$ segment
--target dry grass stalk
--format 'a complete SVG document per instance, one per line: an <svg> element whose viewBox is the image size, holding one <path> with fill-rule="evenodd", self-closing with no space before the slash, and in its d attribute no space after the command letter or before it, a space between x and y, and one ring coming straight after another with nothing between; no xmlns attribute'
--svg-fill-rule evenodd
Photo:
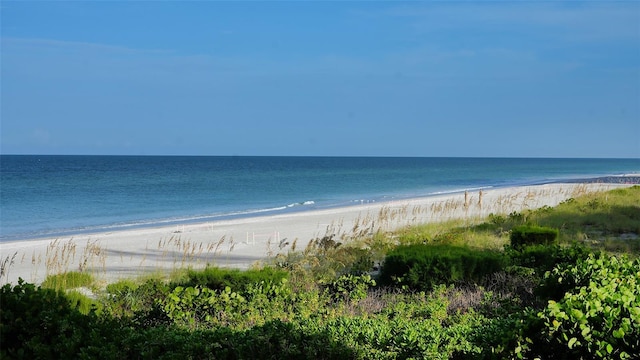
<svg viewBox="0 0 640 360"><path fill-rule="evenodd" d="M72 239L62 244L57 238L47 246L45 258L46 275L50 275L63 273L69 271L69 267L70 263L74 262L76 253L76 245L73 239Z"/></svg>
<svg viewBox="0 0 640 360"><path fill-rule="evenodd" d="M8 278L9 269L14 265L15 261L15 259L18 253L16 252L11 256L12 255L7 255L7 256L0 264L0 282L5 282L1 280L6 276Z"/></svg>
<svg viewBox="0 0 640 360"><path fill-rule="evenodd" d="M107 254L103 250L98 243L98 240L93 240L95 241L88 240L86 246L83 251L79 265L79 271L82 272L86 271L90 267L95 268L94 260L98 260L103 269L107 268L106 267L106 258Z"/></svg>

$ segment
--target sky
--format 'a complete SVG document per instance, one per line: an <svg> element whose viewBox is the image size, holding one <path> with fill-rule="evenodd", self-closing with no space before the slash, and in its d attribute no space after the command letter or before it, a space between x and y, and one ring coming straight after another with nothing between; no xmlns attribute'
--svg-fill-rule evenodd
<svg viewBox="0 0 640 360"><path fill-rule="evenodd" d="M370 1L180 1L4 1L0 5L1 27L0 154L373 156L534 157L640 158L640 1L545 2L541 1L434 2Z"/></svg>

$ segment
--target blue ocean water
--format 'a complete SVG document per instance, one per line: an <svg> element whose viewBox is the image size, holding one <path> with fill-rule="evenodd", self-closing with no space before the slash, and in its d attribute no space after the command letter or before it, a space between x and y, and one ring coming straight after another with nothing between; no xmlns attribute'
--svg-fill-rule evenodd
<svg viewBox="0 0 640 360"><path fill-rule="evenodd" d="M481 188L540 183L581 178L640 172L640 159L440 158L314 157L222 157L170 156L61 156L1 155L0 160L0 241L120 229L143 226L213 220L237 216L252 216L358 204L362 202L389 200Z"/></svg>

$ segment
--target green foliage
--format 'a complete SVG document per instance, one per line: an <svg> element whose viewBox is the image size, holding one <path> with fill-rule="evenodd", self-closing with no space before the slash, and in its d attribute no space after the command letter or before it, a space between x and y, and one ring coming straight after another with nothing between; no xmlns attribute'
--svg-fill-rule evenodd
<svg viewBox="0 0 640 360"><path fill-rule="evenodd" d="M521 225L526 223L527 221L527 217L528 213L526 212L520 212L512 211L508 216L509 222L515 225Z"/></svg>
<svg viewBox="0 0 640 360"><path fill-rule="evenodd" d="M411 287L409 288L428 290L439 284L451 284L462 281L478 282L486 276L501 270L505 264L505 260L502 254L496 252L444 245L424 245L417 244L413 245L400 246L388 253L381 274L381 283L386 284L396 284Z"/></svg>
<svg viewBox="0 0 640 360"><path fill-rule="evenodd" d="M544 275L545 272L551 270L556 266L560 264L574 264L579 260L584 260L593 252L583 245L575 243L570 246L550 245L538 245L526 246L516 249L510 247L506 247L505 254L508 258L511 265L515 266L534 269L537 274Z"/></svg>
<svg viewBox="0 0 640 360"><path fill-rule="evenodd" d="M138 284L128 279L124 279L117 282L108 284L106 287L106 293L116 296L120 296L124 294L128 293L138 288Z"/></svg>
<svg viewBox="0 0 640 360"><path fill-rule="evenodd" d="M81 313L86 315L93 311L100 315L103 307L102 302L96 301L81 293L74 290L65 292L65 297L69 300L71 307L77 309Z"/></svg>
<svg viewBox="0 0 640 360"><path fill-rule="evenodd" d="M143 324L150 325L166 323L166 316L158 312L158 301L165 298L170 291L170 287L158 279L150 279L138 285L131 281L121 281L107 286L107 295L104 301L104 311L115 317L124 317L129 318L134 317L139 322Z"/></svg>
<svg viewBox="0 0 640 360"><path fill-rule="evenodd" d="M60 274L52 275L47 276L45 280L41 284L42 287L56 290L60 290L76 288L81 287L88 287L92 285L94 281L93 276L90 274L82 272L68 272Z"/></svg>
<svg viewBox="0 0 640 360"><path fill-rule="evenodd" d="M373 270L374 262L372 252L368 250L354 247L340 247L337 251L339 257L344 260L347 270L344 272L354 275L363 275Z"/></svg>
<svg viewBox="0 0 640 360"><path fill-rule="evenodd" d="M606 255L590 256L587 260L578 262L577 266L564 266L555 269L548 275L559 283L567 282L574 285L573 289L567 292L559 302L551 300L546 308L537 315L543 320L550 345L574 358L611 359L615 358L626 359L640 355L640 259L630 260L624 257L620 258Z"/></svg>
<svg viewBox="0 0 640 360"><path fill-rule="evenodd" d="M493 318L476 329L474 343L485 344L483 358L491 359L496 358L587 359L626 359L637 358L640 354L640 259L631 260L624 257L618 257L602 254L592 254L588 258L573 264L561 264L546 275L548 279L562 285L568 291L557 301L551 300L539 311L530 307L509 315Z"/></svg>
<svg viewBox="0 0 640 360"><path fill-rule="evenodd" d="M563 233L573 236L582 233L586 234L589 238L598 238L602 236L611 235L617 236L622 234L629 233L640 235L640 186L617 189L601 193L595 193L570 199L560 204L550 212L536 217L536 222L541 225L557 228L562 228Z"/></svg>
<svg viewBox="0 0 640 360"><path fill-rule="evenodd" d="M556 245L506 246L504 253L477 249L501 249L507 240L508 230L515 225L538 224L562 229L564 241L581 232L605 237L639 228L639 187L566 201L557 208L545 208L506 215L491 215L486 223L474 225L462 221L413 227L392 235L379 233L358 242L339 242L331 235L316 240L303 252L278 256L279 268L244 271L211 268L185 271L185 280L169 284L155 278L143 282L123 281L108 285L105 294L95 301L79 293L40 288L20 281L16 287L2 287L0 313L0 358L215 359L476 359L540 358L547 359L637 358L640 354L640 261L591 253L581 245L564 246ZM92 285L80 272L50 277L45 285L58 289ZM387 256L379 281L390 287L372 288L377 284L368 274L373 263ZM102 303L102 314L95 314Z"/></svg>
<svg viewBox="0 0 640 360"><path fill-rule="evenodd" d="M321 328L303 328L300 324L275 320L243 331L237 331L222 327L209 330L189 330L177 328L158 327L139 332L131 333L122 343L120 354L121 358L134 359L258 359L357 359L353 350L334 340L328 332Z"/></svg>
<svg viewBox="0 0 640 360"><path fill-rule="evenodd" d="M233 292L230 287L226 287L223 291L219 292L203 287L182 287L178 286L166 298L163 304L164 310L168 317L173 320L176 324L186 326L190 328L198 327L202 323L210 323L228 325L227 322L232 315L240 312L242 306L246 301L244 297L236 292Z"/></svg>
<svg viewBox="0 0 640 360"><path fill-rule="evenodd" d="M0 292L2 303L0 310L0 358L37 359L69 359L82 357L87 358L118 358L110 355L116 353L118 341L111 336L120 328L119 324L97 317L93 311L83 314L70 304L69 299L61 292L51 289L42 288L26 283L20 279L17 285L13 287L9 284L3 286ZM100 347L106 353L100 354L95 352L95 347Z"/></svg>
<svg viewBox="0 0 640 360"><path fill-rule="evenodd" d="M494 225L499 227L503 227L506 223L507 222L507 218L503 215L490 213L488 217L488 222Z"/></svg>
<svg viewBox="0 0 640 360"><path fill-rule="evenodd" d="M515 248L520 248L524 246L537 245L549 245L554 243L558 237L559 231L556 229L536 226L524 225L512 228L510 238L511 246Z"/></svg>
<svg viewBox="0 0 640 360"><path fill-rule="evenodd" d="M266 267L256 270L252 269L243 271L236 269L226 269L215 267L208 267L202 270L189 270L187 273L187 279L178 285L185 287L203 286L215 290L223 290L228 287L236 291L244 291L249 285L263 282L268 283L278 283L289 275L287 272L282 270L270 267Z"/></svg>
<svg viewBox="0 0 640 360"><path fill-rule="evenodd" d="M368 288L375 286L376 282L372 279L370 275L363 275L359 276L349 275L343 275L327 285L327 288L332 297L337 300L358 301L364 299L367 295Z"/></svg>

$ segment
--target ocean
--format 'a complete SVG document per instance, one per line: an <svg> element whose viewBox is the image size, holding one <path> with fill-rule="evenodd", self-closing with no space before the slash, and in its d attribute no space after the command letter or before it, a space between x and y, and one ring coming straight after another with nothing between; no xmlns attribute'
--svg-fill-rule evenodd
<svg viewBox="0 0 640 360"><path fill-rule="evenodd" d="M66 156L0 155L0 241L74 235L78 233L109 231L139 227L186 223L302 211L486 188L544 183L640 172L640 159L554 159L532 158L401 158L379 157L229 157L207 156Z"/></svg>

